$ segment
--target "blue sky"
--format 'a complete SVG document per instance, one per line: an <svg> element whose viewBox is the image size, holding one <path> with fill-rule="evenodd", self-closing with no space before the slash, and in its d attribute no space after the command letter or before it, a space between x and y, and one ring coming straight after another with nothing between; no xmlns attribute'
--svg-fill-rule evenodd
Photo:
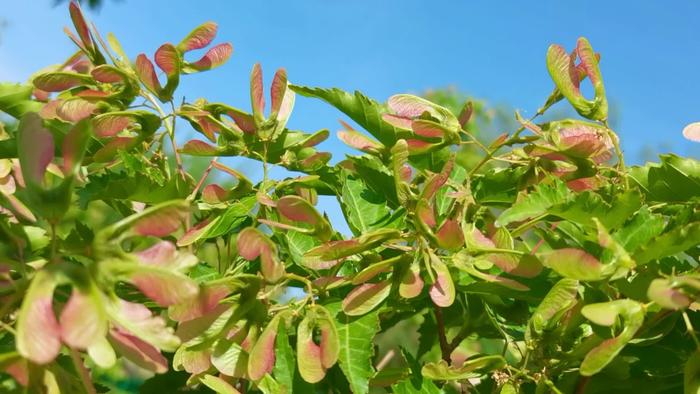
<svg viewBox="0 0 700 394"><path fill-rule="evenodd" d="M229 63L216 70L183 78L181 90L189 100L205 96L211 101L223 101L248 111L248 76L253 63L262 62L267 84L278 66L287 68L290 80L297 84L360 90L381 101L398 92L419 92L429 88L452 86L493 103L506 103L531 115L547 96L553 86L545 67L545 54L549 43L559 43L570 49L578 36L586 36L602 56L601 67L609 99L619 110L614 121L629 162L639 162L644 147L700 158L700 145L685 141L680 132L689 122L700 121L700 1L590 1L580 2L546 1L526 2L385 0L222 1L147 0L107 1L99 12L88 12L102 34L115 33L129 54L152 53L162 42L176 42L201 22L212 20L220 23L217 42L232 41L235 51ZM61 61L75 49L63 33L62 28L70 23L66 6L52 7L53 0L3 1L1 18L7 22L0 34L0 81L25 81L34 70ZM320 102L299 97L289 127L311 131L324 128L336 131L342 114ZM322 147L340 156L347 151L333 138Z"/></svg>

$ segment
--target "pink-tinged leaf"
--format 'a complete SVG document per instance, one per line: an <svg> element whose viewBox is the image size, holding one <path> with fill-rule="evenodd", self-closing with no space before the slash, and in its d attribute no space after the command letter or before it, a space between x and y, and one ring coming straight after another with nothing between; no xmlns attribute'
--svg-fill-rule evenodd
<svg viewBox="0 0 700 394"><path fill-rule="evenodd" d="M225 320L228 320L233 312L233 308L231 305L223 304L219 304L210 312L202 316L180 322L177 326L176 336L184 343L185 343L203 334L214 325L219 324L225 324Z"/></svg>
<svg viewBox="0 0 700 394"><path fill-rule="evenodd" d="M181 322L192 320L206 315L214 311L219 305L220 301L224 299L230 292L229 287L224 284L206 284L201 287L197 296L193 297L182 303L174 305L169 308L169 317L174 320Z"/></svg>
<svg viewBox="0 0 700 394"><path fill-rule="evenodd" d="M330 152L318 152L298 162L298 166L305 171L314 171L319 169L322 167L330 160L331 156Z"/></svg>
<svg viewBox="0 0 700 394"><path fill-rule="evenodd" d="M649 299L664 308L674 310L679 310L687 308L691 304L692 300L678 288L674 287L671 280L664 278L659 278L653 280L650 284L647 291L647 295Z"/></svg>
<svg viewBox="0 0 700 394"><path fill-rule="evenodd" d="M302 222L306 223L316 228L328 226L323 218L309 202L299 196L289 195L279 199L277 206L278 211L286 218L293 221Z"/></svg>
<svg viewBox="0 0 700 394"><path fill-rule="evenodd" d="M26 387L29 383L29 367L27 361L19 356L15 356L14 360L10 361L5 360L0 367L0 371L5 372L11 376L21 385Z"/></svg>
<svg viewBox="0 0 700 394"><path fill-rule="evenodd" d="M420 155L429 152L439 146L441 144L432 143L417 139L412 139L408 138L410 139L406 139L408 150L411 156Z"/></svg>
<svg viewBox="0 0 700 394"><path fill-rule="evenodd" d="M145 295L161 306L166 307L184 302L197 295L198 288L195 282L185 276L172 273L162 269L150 269L144 268L135 271L130 277L130 281Z"/></svg>
<svg viewBox="0 0 700 394"><path fill-rule="evenodd" d="M82 43L83 43L83 47L91 50L94 48L88 26L85 20L80 7L77 1L71 0L69 7L70 16Z"/></svg>
<svg viewBox="0 0 700 394"><path fill-rule="evenodd" d="M235 110L229 110L226 114L232 118L237 126L246 134L254 134L257 129L255 122L252 115L241 111Z"/></svg>
<svg viewBox="0 0 700 394"><path fill-rule="evenodd" d="M458 116L458 120L462 128L465 128L469 122L471 118L473 111L473 106L471 101L469 101L463 106Z"/></svg>
<svg viewBox="0 0 700 394"><path fill-rule="evenodd" d="M190 374L197 375L207 371L211 366L210 355L211 357L211 350L207 348L203 349L189 349L181 346L176 352L173 359L173 368L177 371L184 370Z"/></svg>
<svg viewBox="0 0 700 394"><path fill-rule="evenodd" d="M388 272L390 271L394 264L400 261L404 257L401 255L395 257L389 258L372 264L368 266L358 273L353 277L351 283L354 285L362 284L373 278L381 273Z"/></svg>
<svg viewBox="0 0 700 394"><path fill-rule="evenodd" d="M478 228L474 227L471 232L471 236L468 242L470 246L481 249L491 249L496 247L494 242L483 234Z"/></svg>
<svg viewBox="0 0 700 394"><path fill-rule="evenodd" d="M57 284L53 274L46 269L42 269L36 273L24 298L17 320L16 344L18 352L24 357L38 364L45 364L54 360L59 353L61 346L61 329L53 310L53 293Z"/></svg>
<svg viewBox="0 0 700 394"><path fill-rule="evenodd" d="M279 315L277 315L267 325L258 339L250 352L248 364L248 374L250 379L254 381L258 381L266 374L271 372L275 363L275 341L280 323Z"/></svg>
<svg viewBox="0 0 700 394"><path fill-rule="evenodd" d="M252 227L248 227L240 232L237 238L237 243L238 253L248 261L252 261L260 257L261 271L266 280L273 283L276 282L284 276L285 272L285 268L283 263L279 259L276 245L268 238L258 230Z"/></svg>
<svg viewBox="0 0 700 394"><path fill-rule="evenodd" d="M502 133L494 139L494 141L489 145L489 149L493 150L494 149L501 147L503 143L505 143L508 139L509 134L507 133Z"/></svg>
<svg viewBox="0 0 700 394"><path fill-rule="evenodd" d="M87 57L85 53L81 51L76 51L73 55L66 60L58 69L62 71L69 71L78 73L83 74L87 74L93 66L89 59Z"/></svg>
<svg viewBox="0 0 700 394"><path fill-rule="evenodd" d="M316 383L322 380L326 374L326 369L323 364L322 359L322 351L320 346L314 342L313 336L315 324L308 314L297 327L297 341L296 345L297 355L298 370L302 378L307 382L312 383Z"/></svg>
<svg viewBox="0 0 700 394"><path fill-rule="evenodd" d="M134 137L113 137L110 141L97 151L95 153L92 158L95 163L103 163L112 161L120 150L127 151L133 148L138 143L138 139Z"/></svg>
<svg viewBox="0 0 700 394"><path fill-rule="evenodd" d="M280 110L285 94L288 89L287 84L288 84L286 71L284 68L280 68L275 74L271 86L271 112L270 117L275 119Z"/></svg>
<svg viewBox="0 0 700 394"><path fill-rule="evenodd" d="M154 316L148 308L141 304L129 302L119 299L114 302L110 302L107 306L107 311L111 321L118 328L125 333L135 336L148 343L160 349L171 352L176 350L181 343L178 337L173 334L173 329L167 326L163 317L159 316Z"/></svg>
<svg viewBox="0 0 700 394"><path fill-rule="evenodd" d="M35 223L37 219L29 208L12 194L8 194L4 196L8 201L10 205L10 210L16 217L21 218L30 222Z"/></svg>
<svg viewBox="0 0 700 394"><path fill-rule="evenodd" d="M323 269L331 267L336 264L340 259L369 250L373 249L381 245L383 242L400 236L400 232L394 229L383 228L364 234L357 238L347 240L333 241L320 245L306 252L302 259L302 264L307 267L313 269Z"/></svg>
<svg viewBox="0 0 700 394"><path fill-rule="evenodd" d="M159 68L165 72L169 79L180 72L180 55L177 50L172 44L166 43L159 47L155 52L154 59Z"/></svg>
<svg viewBox="0 0 700 394"><path fill-rule="evenodd" d="M101 295L94 293L84 293L74 288L70 297L60 315L60 321L61 337L64 343L72 347L80 349L86 349L92 345L98 340L107 334L108 324L106 316L100 299Z"/></svg>
<svg viewBox="0 0 700 394"><path fill-rule="evenodd" d="M696 122L688 125L684 128L682 133L685 138L691 141L698 142L700 142L700 122Z"/></svg>
<svg viewBox="0 0 700 394"><path fill-rule="evenodd" d="M77 122L90 116L97 110L97 105L85 100L76 98L61 101L56 110L56 114L62 119L69 122Z"/></svg>
<svg viewBox="0 0 700 394"><path fill-rule="evenodd" d="M216 184L210 184L205 187L202 191L202 198L204 202L211 204L215 204L223 202L229 200L229 192L220 186Z"/></svg>
<svg viewBox="0 0 700 394"><path fill-rule="evenodd" d="M158 349L137 337L125 331L115 328L110 331L109 342L114 347L117 352L132 362L141 367L156 373L165 373L168 369L168 360L162 355Z"/></svg>
<svg viewBox="0 0 700 394"><path fill-rule="evenodd" d="M81 121L74 126L66 135L63 140L62 146L63 164L64 174L69 175L76 175L82 163L86 148L92 135L92 123L89 121Z"/></svg>
<svg viewBox="0 0 700 394"><path fill-rule="evenodd" d="M381 303L389 296L391 289L391 280L385 280L377 283L366 283L356 287L348 294L342 302L342 308L345 313L350 316L356 316L363 315L371 311Z"/></svg>
<svg viewBox="0 0 700 394"><path fill-rule="evenodd" d="M314 287L321 288L329 290L336 288L341 287L349 283L346 277L338 276L323 276L316 279L312 282Z"/></svg>
<svg viewBox="0 0 700 394"><path fill-rule="evenodd" d="M605 133L605 129L592 125L590 126L582 122L576 122L569 126L565 126L557 130L559 139L558 147L571 156L578 157L595 157L599 163L606 160L612 156L609 150L613 148L613 144L609 137Z"/></svg>
<svg viewBox="0 0 700 394"><path fill-rule="evenodd" d="M398 94L389 98L388 102L388 106L392 112L399 116L407 118L417 118L425 112L431 113L433 109L433 105L428 101L415 96L403 94Z"/></svg>
<svg viewBox="0 0 700 394"><path fill-rule="evenodd" d="M102 138L112 137L124 130L133 124L133 120L131 117L123 115L116 115L108 113L96 116L93 120L93 128L96 136Z"/></svg>
<svg viewBox="0 0 700 394"><path fill-rule="evenodd" d="M276 228L286 230L295 231L303 233L310 233L311 231L307 229L292 225L269 220L265 219L258 219L259 223L266 225L271 228Z"/></svg>
<svg viewBox="0 0 700 394"><path fill-rule="evenodd" d="M48 102L50 98L50 92L47 92L43 90L35 88L34 90L33 88L32 94L37 101Z"/></svg>
<svg viewBox="0 0 700 394"><path fill-rule="evenodd" d="M536 277L542 270L542 264L535 256L527 254L521 256L510 254L500 253L502 254L491 254L488 256L488 260L505 272L512 275L529 278Z"/></svg>
<svg viewBox="0 0 700 394"><path fill-rule="evenodd" d="M322 365L325 369L329 369L337 362L339 355L339 351L340 345L336 327L335 326L334 321L326 311L325 316L321 315L317 321L318 326L321 336L319 345L321 349L321 361ZM322 308L321 306L317 306L316 309Z"/></svg>
<svg viewBox="0 0 700 394"><path fill-rule="evenodd" d="M175 245L167 241L161 241L148 248L135 253L135 254L142 263L158 266L167 266L175 259L177 252Z"/></svg>
<svg viewBox="0 0 700 394"><path fill-rule="evenodd" d="M142 217L133 224L133 229L136 234L144 236L163 237L169 235L181 227L184 217L188 212L188 208L181 206L172 206L166 208L152 211Z"/></svg>
<svg viewBox="0 0 700 394"><path fill-rule="evenodd" d="M585 305L581 310L581 314L596 324L606 326L611 326L621 319L623 328L616 337L607 339L589 351L581 363L580 368L580 374L583 376L591 376L597 374L615 358L629 341L633 339L637 332L643 326L645 313L643 305L636 301L628 299L619 299L612 301Z"/></svg>
<svg viewBox="0 0 700 394"><path fill-rule="evenodd" d="M42 107L38 113L41 118L47 120L56 119L60 119L56 112L59 105L61 104L62 100L51 100Z"/></svg>
<svg viewBox="0 0 700 394"><path fill-rule="evenodd" d="M13 195L16 191L16 185L13 176L7 176L7 174L0 177L0 195ZM5 159L0 159L1 161Z"/></svg>
<svg viewBox="0 0 700 394"><path fill-rule="evenodd" d="M79 92L75 94L76 97L85 98L83 99L90 100L96 100L101 99L107 97L108 97L112 94L110 92L102 91L91 89L87 89Z"/></svg>
<svg viewBox="0 0 700 394"><path fill-rule="evenodd" d="M210 44L216 36L218 27L216 23L211 21L208 21L195 28L177 45L177 49L183 52L204 48Z"/></svg>
<svg viewBox="0 0 700 394"><path fill-rule="evenodd" d="M597 177L593 177L581 178L569 181L566 183L567 187L573 191L578 192L582 192L588 190L596 190L605 185L604 184L603 181Z"/></svg>
<svg viewBox="0 0 700 394"><path fill-rule="evenodd" d="M49 73L41 74L32 80L33 85L38 89L47 92L60 92L77 86L81 86L93 83L92 78L86 75L68 72L51 72Z"/></svg>
<svg viewBox="0 0 700 394"><path fill-rule="evenodd" d="M387 123L397 128L404 130L411 130L413 122L411 118L396 115L388 114L382 114L382 119Z"/></svg>
<svg viewBox="0 0 700 394"><path fill-rule="evenodd" d="M346 122L341 119L338 119L339 123L340 123L344 130L353 131L355 131L355 129L350 125Z"/></svg>
<svg viewBox="0 0 700 394"><path fill-rule="evenodd" d="M260 63L256 63L253 68L250 78L250 89L251 101L253 112L253 116L256 122L259 123L265 119L264 112L265 102L263 88L263 77Z"/></svg>
<svg viewBox="0 0 700 394"><path fill-rule="evenodd" d="M441 248L450 249L455 249L464 246L464 240L463 233L457 219L447 219L437 231L436 236L438 244Z"/></svg>
<svg viewBox="0 0 700 394"><path fill-rule="evenodd" d="M451 306L455 299L455 287L448 268L437 256L431 253L431 266L435 273L435 283L432 284L429 290L430 297L434 304L440 307L446 307Z"/></svg>
<svg viewBox="0 0 700 394"><path fill-rule="evenodd" d="M221 66L229 59L233 52L233 46L229 43L223 43L215 46L208 50L202 58L193 63L188 63L184 69L184 71L188 73L206 71Z"/></svg>
<svg viewBox="0 0 700 394"><path fill-rule="evenodd" d="M421 195L421 198L430 200L437 192L448 180L454 166L454 155L444 164L442 171L438 174L433 175L426 183L426 184Z"/></svg>
<svg viewBox="0 0 700 394"><path fill-rule="evenodd" d="M312 147L317 145L329 138L330 133L327 129L323 129L314 133L304 140L301 144L302 147Z"/></svg>
<svg viewBox="0 0 700 394"><path fill-rule="evenodd" d="M432 121L426 120L418 119L411 122L411 128L415 134L425 138L444 139L449 132L449 131L438 123Z"/></svg>
<svg viewBox="0 0 700 394"><path fill-rule="evenodd" d="M28 182L32 184L39 185L43 184L44 174L47 167L54 157L54 144L53 135L43 125L42 119L36 113L29 113L21 119L19 126L18 147L18 154L21 165L23 178Z"/></svg>
<svg viewBox="0 0 700 394"><path fill-rule="evenodd" d="M200 140L189 140L183 147L179 149L179 152L182 153L194 156L216 156L220 153L218 148Z"/></svg>
<svg viewBox="0 0 700 394"><path fill-rule="evenodd" d="M94 79L100 82L105 83L110 83L112 84L125 82L125 76L124 72L117 68L113 66L109 65L101 65L92 69L90 73Z"/></svg>
<svg viewBox="0 0 700 394"><path fill-rule="evenodd" d="M383 147L381 144L365 136L361 133L353 130L344 130L337 133L338 138L348 145L359 150L370 153L376 153L380 151Z"/></svg>
<svg viewBox="0 0 700 394"><path fill-rule="evenodd" d="M214 219L208 218L187 230L183 236L177 241L177 246L181 247L190 245L198 240L202 234L206 232L212 224Z"/></svg>
<svg viewBox="0 0 700 394"><path fill-rule="evenodd" d="M409 299L417 297L422 291L424 286L424 282L420 274L420 263L413 261L401 278L401 281L399 287L399 294L404 298Z"/></svg>
<svg viewBox="0 0 700 394"><path fill-rule="evenodd" d="M152 62L147 58L145 54L139 54L136 59L135 64L135 69L137 74L142 82L146 87L149 90L157 95L161 92L161 86L156 74L155 69Z"/></svg>
<svg viewBox="0 0 700 394"><path fill-rule="evenodd" d="M605 267L598 259L584 251L579 249L569 248L564 248L551 251L543 254L543 264L552 269L560 275L568 278L585 281L595 281L604 279L606 275Z"/></svg>
<svg viewBox="0 0 700 394"><path fill-rule="evenodd" d="M599 90L602 86L602 79L598 64L598 59L590 44L586 38L581 37L577 41L576 52L581 62L579 66L584 70L589 79L593 84L596 91L596 97L601 93ZM602 94L605 93L603 89Z"/></svg>

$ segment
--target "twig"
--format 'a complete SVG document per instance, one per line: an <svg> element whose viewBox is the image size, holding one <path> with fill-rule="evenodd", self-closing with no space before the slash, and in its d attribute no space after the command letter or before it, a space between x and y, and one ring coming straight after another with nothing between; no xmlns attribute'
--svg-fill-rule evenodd
<svg viewBox="0 0 700 394"><path fill-rule="evenodd" d="M445 328L443 316L441 307L433 304L434 308L434 313L436 320L437 325L439 342L443 360L450 363L450 349L449 345L447 341Z"/></svg>
<svg viewBox="0 0 700 394"><path fill-rule="evenodd" d="M88 371L85 367L82 359L79 354L74 348L70 348L70 355L76 369L79 374L82 383L85 389L88 394L97 394L93 384Z"/></svg>

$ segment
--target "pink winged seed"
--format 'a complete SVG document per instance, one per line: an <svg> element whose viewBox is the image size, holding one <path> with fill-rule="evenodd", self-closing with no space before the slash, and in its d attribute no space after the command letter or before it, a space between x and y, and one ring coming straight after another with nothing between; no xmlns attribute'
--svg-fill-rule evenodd
<svg viewBox="0 0 700 394"><path fill-rule="evenodd" d="M214 22L210 21L204 23L193 30L182 42L178 44L178 48L184 52L203 48L209 45L215 37L217 33L218 25Z"/></svg>
<svg viewBox="0 0 700 394"><path fill-rule="evenodd" d="M229 59L233 52L233 46L229 43L223 43L215 46L208 50L203 57L189 65L200 71L203 71L212 69L222 65Z"/></svg>

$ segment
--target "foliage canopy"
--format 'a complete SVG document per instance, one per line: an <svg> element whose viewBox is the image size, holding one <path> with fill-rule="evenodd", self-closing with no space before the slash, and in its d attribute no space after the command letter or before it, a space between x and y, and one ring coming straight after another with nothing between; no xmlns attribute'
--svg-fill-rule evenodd
<svg viewBox="0 0 700 394"><path fill-rule="evenodd" d="M113 372L139 369L144 391L214 390L219 393L260 392L269 393L347 392L442 393L469 392L497 393L700 392L700 355L694 327L699 325L697 297L700 293L700 162L670 154L644 166L626 167L616 134L607 124L608 106L597 54L585 38L579 38L572 53L555 44L547 50L546 65L556 87L532 119L515 116L520 127L487 143L474 134L471 102L456 112L420 97L399 93L382 104L358 92L293 85L282 68L275 73L267 96L260 64L253 67L250 80L251 112L205 99L175 103L179 79L223 65L234 51L229 43L213 45L218 25L205 22L176 44L165 43L151 56L128 57L112 34L103 39L74 2L68 5L76 33L66 31L79 50L60 65L34 75L29 84L0 84L0 111L15 119L0 130L0 388L9 392L92 393L125 388ZM358 130L345 123L337 138L359 151L334 165L318 145L330 136L326 129L310 133L286 128L297 96L326 101L356 123ZM352 235L341 235L315 207L319 195L336 196ZM263 181L255 183L217 159L228 155L259 160L265 169ZM564 119L538 124L535 119L563 99L584 119ZM211 158L204 174L195 178L182 163L191 155ZM202 137L177 146L175 121L191 125ZM301 174L281 180L268 177L269 166L280 166ZM593 98L584 97L579 85L588 79L593 87ZM226 177L224 185L205 182L211 171Z"/></svg>

